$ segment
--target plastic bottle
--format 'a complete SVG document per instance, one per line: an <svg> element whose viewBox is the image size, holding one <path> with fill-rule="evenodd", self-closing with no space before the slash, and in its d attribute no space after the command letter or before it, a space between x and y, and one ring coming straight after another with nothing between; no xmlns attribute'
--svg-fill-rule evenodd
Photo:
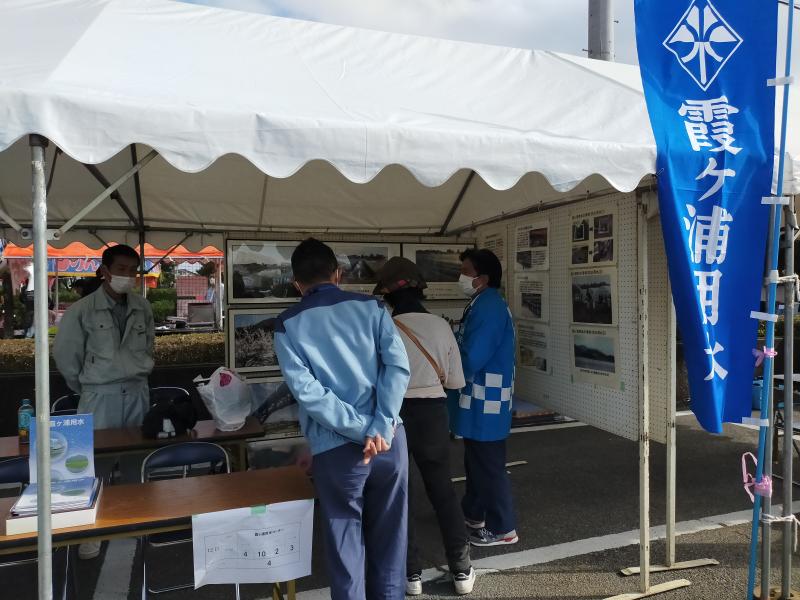
<svg viewBox="0 0 800 600"><path fill-rule="evenodd" d="M30 424L34 414L34 408L31 403L30 399L23 399L22 404L18 410L18 428L19 442L25 444L29 443L30 437Z"/></svg>

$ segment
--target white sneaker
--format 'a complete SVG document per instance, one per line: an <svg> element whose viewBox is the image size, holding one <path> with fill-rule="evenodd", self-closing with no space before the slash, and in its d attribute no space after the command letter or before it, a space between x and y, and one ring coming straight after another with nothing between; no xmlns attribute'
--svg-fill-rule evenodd
<svg viewBox="0 0 800 600"><path fill-rule="evenodd" d="M473 590L476 579L476 570L471 566L468 573L457 573L453 574L453 579L456 595L463 595L470 594Z"/></svg>
<svg viewBox="0 0 800 600"><path fill-rule="evenodd" d="M406 583L406 595L411 596L416 596L422 594L422 583L420 575L413 575L408 577Z"/></svg>
<svg viewBox="0 0 800 600"><path fill-rule="evenodd" d="M98 542L89 542L83 543L79 545L78 554L79 558L83 560L87 560L95 558L99 555L102 547L102 542L96 541Z"/></svg>

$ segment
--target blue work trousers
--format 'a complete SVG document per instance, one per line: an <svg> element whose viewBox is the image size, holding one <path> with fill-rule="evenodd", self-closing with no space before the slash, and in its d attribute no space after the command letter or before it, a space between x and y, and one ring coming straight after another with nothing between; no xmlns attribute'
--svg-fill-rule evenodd
<svg viewBox="0 0 800 600"><path fill-rule="evenodd" d="M506 469L506 440L492 441L478 441L464 438L464 463L466 475L466 491L461 503L465 518L475 521L485 521L488 530L496 534L504 534L516 530L516 525L510 481Z"/></svg>
<svg viewBox="0 0 800 600"><path fill-rule="evenodd" d="M403 427L398 426L390 450L373 457L368 465L363 465L363 446L350 443L316 455L313 460L313 478L319 501L326 548L326 555L332 600L400 600L404 599L406 578L408 461L406 437Z"/></svg>

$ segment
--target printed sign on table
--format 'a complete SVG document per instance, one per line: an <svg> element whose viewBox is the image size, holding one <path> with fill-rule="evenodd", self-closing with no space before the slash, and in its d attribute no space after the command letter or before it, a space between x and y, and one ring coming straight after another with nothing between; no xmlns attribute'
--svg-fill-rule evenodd
<svg viewBox="0 0 800 600"><path fill-rule="evenodd" d="M290 581L310 575L311 566L314 500L301 500L194 515L192 519L192 529L195 589L208 584L223 584L270 583Z"/></svg>

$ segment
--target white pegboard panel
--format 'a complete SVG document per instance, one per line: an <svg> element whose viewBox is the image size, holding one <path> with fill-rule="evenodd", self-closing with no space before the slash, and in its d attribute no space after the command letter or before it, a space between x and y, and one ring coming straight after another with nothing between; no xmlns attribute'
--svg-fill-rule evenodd
<svg viewBox="0 0 800 600"><path fill-rule="evenodd" d="M507 227L506 262L509 268L505 283L510 289L508 296L513 302L514 234L516 226L546 218L549 222L550 286L549 348L550 374L545 374L522 368L517 370L514 395L630 440L639 440L639 409L638 386L639 373L637 251L637 207L635 194L614 193L607 196L556 208L505 222ZM601 208L605 205L616 209L617 219L614 235L617 256L618 282L617 300L620 355L619 360L620 390L572 381L570 260L571 256L571 214ZM477 233L480 240L482 232L480 227Z"/></svg>
<svg viewBox="0 0 800 600"><path fill-rule="evenodd" d="M667 263L660 220L657 216L648 220L648 266L649 388L650 414L650 440L666 444L667 427L674 408L674 364L672 360L675 340L675 325L673 321Z"/></svg>

